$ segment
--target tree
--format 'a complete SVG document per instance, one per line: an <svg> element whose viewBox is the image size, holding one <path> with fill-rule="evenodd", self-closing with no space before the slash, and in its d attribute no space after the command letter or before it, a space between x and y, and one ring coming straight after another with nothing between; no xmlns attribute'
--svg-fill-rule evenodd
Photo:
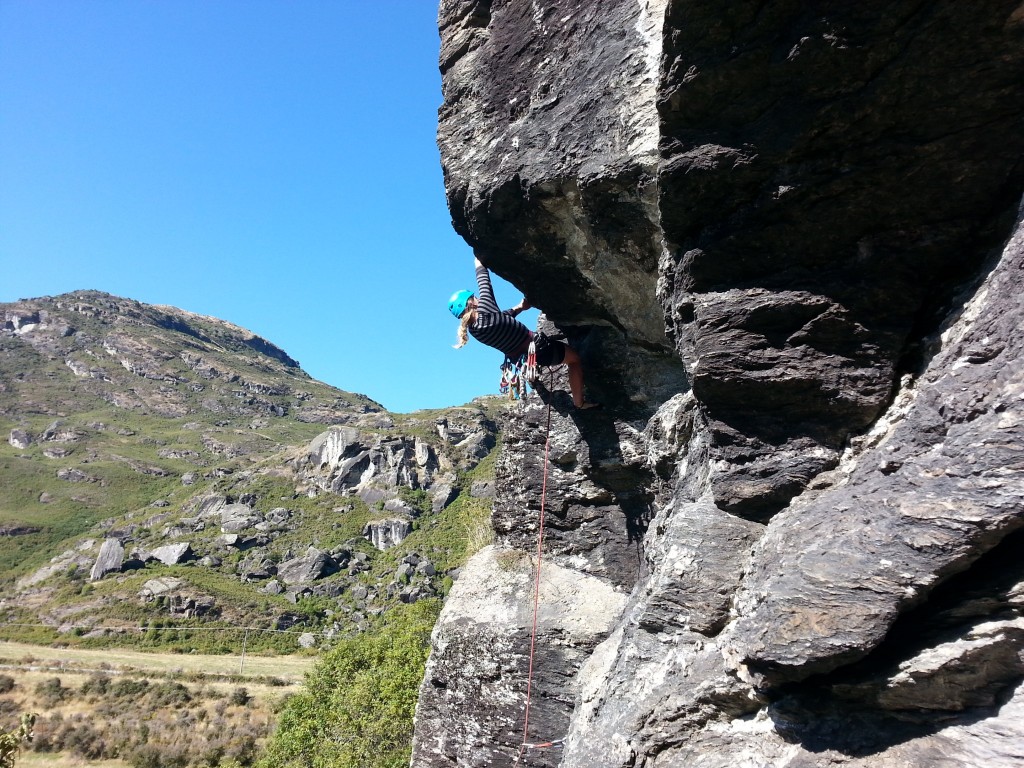
<svg viewBox="0 0 1024 768"><path fill-rule="evenodd" d="M0 731L0 768L13 768L17 756L23 743L31 742L33 737L33 727L36 718L36 714L22 714L20 726L15 730L10 732Z"/></svg>

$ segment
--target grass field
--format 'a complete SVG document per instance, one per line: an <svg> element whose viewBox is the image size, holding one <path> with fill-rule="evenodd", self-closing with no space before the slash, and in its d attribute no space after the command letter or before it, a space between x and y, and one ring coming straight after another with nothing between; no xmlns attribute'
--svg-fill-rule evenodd
<svg viewBox="0 0 1024 768"><path fill-rule="evenodd" d="M36 712L35 738L18 757L17 768L40 766L106 768L179 768L222 765L247 768L259 754L285 701L298 691L305 672L314 664L314 657L246 656L243 672L240 657L52 647L14 642L0 642L0 730L12 730L22 713Z"/></svg>
<svg viewBox="0 0 1024 768"><path fill-rule="evenodd" d="M49 768L81 768L86 765L90 768L129 768L130 763L118 759L87 760L75 755L67 753L45 753L23 752L16 760L17 768L41 768L45 766Z"/></svg>
<svg viewBox="0 0 1024 768"><path fill-rule="evenodd" d="M292 684L300 682L305 672L312 667L315 658L307 656L277 656L271 657L247 655L243 664L240 656L222 655L152 653L115 649L100 650L69 648L54 648L21 643L0 641L0 663L20 666L43 666L66 671L105 669L113 671L132 671L165 675L174 673L216 675L253 678L274 677ZM27 663L26 659L35 659L35 663Z"/></svg>

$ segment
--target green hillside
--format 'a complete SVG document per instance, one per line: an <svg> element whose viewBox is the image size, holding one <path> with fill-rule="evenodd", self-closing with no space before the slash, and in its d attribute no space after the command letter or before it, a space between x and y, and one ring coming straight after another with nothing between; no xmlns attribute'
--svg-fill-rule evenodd
<svg viewBox="0 0 1024 768"><path fill-rule="evenodd" d="M304 632L318 645L358 631L394 605L444 595L467 551L487 541L490 500L469 491L492 477L498 401L407 415L389 414L369 398L332 388L309 377L290 356L269 342L227 322L90 291L0 305L0 551L0 638L101 646L116 644L217 652L237 650L244 628L261 628L247 639L251 648L293 651Z"/></svg>

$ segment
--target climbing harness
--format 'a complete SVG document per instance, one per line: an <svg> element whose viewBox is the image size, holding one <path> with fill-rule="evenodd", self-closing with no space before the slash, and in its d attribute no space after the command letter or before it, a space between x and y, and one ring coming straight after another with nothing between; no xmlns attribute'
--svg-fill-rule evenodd
<svg viewBox="0 0 1024 768"><path fill-rule="evenodd" d="M551 430L551 403L549 398L546 409L546 428L540 513L538 522L537 557L534 591L534 602L527 682L523 732L523 741L514 764L519 765L527 749L542 749L562 746L564 738L531 744L528 740L532 685L533 678L540 598L541 572L548 474ZM532 342L530 348L535 354Z"/></svg>

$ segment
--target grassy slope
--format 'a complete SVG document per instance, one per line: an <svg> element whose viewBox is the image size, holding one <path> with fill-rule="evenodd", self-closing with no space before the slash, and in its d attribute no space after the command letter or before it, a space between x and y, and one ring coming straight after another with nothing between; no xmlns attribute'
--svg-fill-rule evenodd
<svg viewBox="0 0 1024 768"><path fill-rule="evenodd" d="M179 506L210 482L183 489L179 478L190 471L201 477L217 469L235 471L285 447L306 442L324 429L326 424L306 421L323 413L337 416L380 408L371 400L318 383L300 370L251 348L248 332L213 319L85 292L79 301L101 315L66 309L70 301L41 300L0 306L7 311L29 312L41 308L51 313L49 328L18 336L0 334L0 512L0 526L23 525L42 529L24 536L0 536L0 583L44 563L68 540L87 531L99 520L125 515L160 500ZM40 435L54 422L79 437L72 442L37 442ZM38 439L25 450L14 448L5 438L17 427ZM76 376L66 362L77 361L102 372L105 379ZM128 352L111 355L103 345L111 338L133 340ZM76 483L57 478L59 470L82 470L90 480ZM147 371L147 375L129 372L120 363L121 358ZM48 458L43 451L57 449L71 451L65 458ZM186 459L167 456L169 451L192 452ZM194 372L183 359L202 360ZM60 335L62 325L76 330L69 336Z"/></svg>
<svg viewBox="0 0 1024 768"><path fill-rule="evenodd" d="M324 626L337 611L375 613L397 603L397 596L378 591L391 579L401 558L413 551L431 559L442 573L461 564L487 538L490 501L473 499L465 492L440 515L423 515L410 538L394 549L380 554L361 537L364 525L382 513L353 497L298 495L291 474L276 469L302 445L333 423L372 421L381 436L417 437L441 448L434 421L451 413L449 408L403 416L383 413L373 401L313 381L284 354L246 338L247 332L220 321L87 292L70 297L7 305L22 313L43 308L50 328L21 336L0 332L0 437L17 427L36 439L24 450L0 441L0 525L37 528L27 535L0 536L0 593L85 537L161 518L154 531L194 514L195 500L209 494L248 499L262 513L281 505L292 511L293 528L277 532L269 554L278 559L312 545L327 550L342 546L367 554L372 568L355 578L378 596L364 608L348 592L335 599L309 597L292 604L282 595L260 594L260 584L241 584L234 570L246 553L216 548L217 526L188 537L195 547L220 553L220 567L150 565L143 570L88 583L88 566L71 567L49 579L39 607L79 626L162 627L158 632L129 631L97 638L26 627L0 626L0 638L69 643L83 646L126 645L217 653L238 651L243 633L187 631L187 627L235 628L250 626L271 628L282 614L310 627ZM144 581L159 575L182 577L192 592L212 596L223 611L215 618L168 621L164 608L142 604L136 596ZM256 652L295 650L294 637L264 633L248 640ZM34 607L23 605L7 611L8 624L39 622ZM492 458L457 481L466 492L474 479L493 476ZM66 363L74 360L102 373L102 378L77 377ZM40 436L54 424L72 440L41 441ZM425 507L424 492L408 492L406 502ZM59 471L84 472L82 483L59 478ZM492 400L481 407L493 419L502 405ZM185 487L180 479L190 472L195 483ZM318 583L341 580L342 573ZM69 454L53 458L54 448Z"/></svg>

